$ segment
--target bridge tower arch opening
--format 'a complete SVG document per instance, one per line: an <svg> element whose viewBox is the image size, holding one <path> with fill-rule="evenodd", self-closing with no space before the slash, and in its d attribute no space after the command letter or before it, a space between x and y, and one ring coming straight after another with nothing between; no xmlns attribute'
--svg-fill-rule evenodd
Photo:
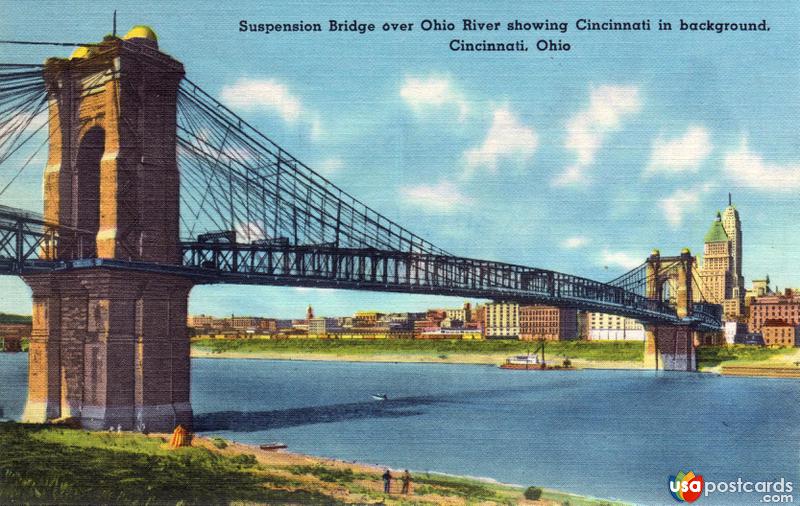
<svg viewBox="0 0 800 506"><path fill-rule="evenodd" d="M45 254L49 260L82 260L81 268L22 275L33 296L33 327L30 345L28 397L23 420L37 422L66 417L77 419L85 428L101 429L120 426L128 430L171 431L179 423L191 428L189 344L186 326L188 292L194 283L186 277L166 273L157 266L180 266L179 209L180 196L176 146L177 87L185 74L181 63L159 51L154 31L138 27L122 39L108 36L96 46L75 52L70 59L47 59L43 72L48 95L50 144L44 179L44 211L46 222L81 229L73 236L64 236ZM148 271L125 269L130 261L153 265Z"/></svg>
<svg viewBox="0 0 800 506"><path fill-rule="evenodd" d="M75 167L76 171L76 189L73 193L77 202L73 203L75 227L87 234L79 234L78 255L82 258L92 258L97 256L96 237L99 230L100 218L100 180L101 162L105 148L105 133L103 129L97 126L92 126L82 137L78 148Z"/></svg>

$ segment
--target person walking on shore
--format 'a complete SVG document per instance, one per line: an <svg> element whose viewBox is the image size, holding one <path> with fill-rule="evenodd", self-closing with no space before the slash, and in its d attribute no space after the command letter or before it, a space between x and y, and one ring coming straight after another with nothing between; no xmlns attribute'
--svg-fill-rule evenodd
<svg viewBox="0 0 800 506"><path fill-rule="evenodd" d="M408 470L406 469L402 477L402 494L407 495L410 493L410 486L412 482L412 479L410 474Z"/></svg>
<svg viewBox="0 0 800 506"><path fill-rule="evenodd" d="M384 492L390 495L391 491L391 484L392 476L388 468L386 470L382 477L384 482Z"/></svg>

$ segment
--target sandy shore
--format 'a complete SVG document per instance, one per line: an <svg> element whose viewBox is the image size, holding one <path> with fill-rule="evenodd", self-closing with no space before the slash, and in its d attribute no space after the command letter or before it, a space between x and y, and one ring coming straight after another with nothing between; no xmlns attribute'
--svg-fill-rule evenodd
<svg viewBox="0 0 800 506"><path fill-rule="evenodd" d="M258 447L226 440L227 447L221 449L215 446L213 438L194 436L193 446L204 448L223 455L233 456L251 454L273 475L281 476L302 486L321 491L335 498L348 503L371 504L427 504L456 505L475 504L474 499L450 494L446 486L438 487L423 482L431 479L456 485L475 484L491 488L497 493L501 501L480 501L481 504L509 503L527 505L561 505L567 502L572 505L621 504L544 488L542 498L538 500L528 500L523 497L524 486L505 484L489 478L452 476L440 473L430 473L411 470L412 483L409 495L401 494L401 481L395 480L392 484L392 494L384 495L382 476L387 466L312 456L284 450L270 451L262 450ZM317 469L321 467L329 469L354 473L355 479L351 486L344 486L340 483L327 481L312 474L298 474L297 469ZM390 469L393 476L400 477L404 469ZM379 501L374 500L376 496L382 496ZM164 437L169 435L154 435Z"/></svg>
<svg viewBox="0 0 800 506"><path fill-rule="evenodd" d="M444 358L430 354L405 353L401 354L344 354L297 352L215 352L192 348L191 353L192 358L219 358L306 361L372 362L381 363L423 363L456 364L487 365L498 366L503 363L508 356L507 354L449 354ZM643 363L636 361L593 361L582 359L571 359L573 366L579 369L644 369Z"/></svg>

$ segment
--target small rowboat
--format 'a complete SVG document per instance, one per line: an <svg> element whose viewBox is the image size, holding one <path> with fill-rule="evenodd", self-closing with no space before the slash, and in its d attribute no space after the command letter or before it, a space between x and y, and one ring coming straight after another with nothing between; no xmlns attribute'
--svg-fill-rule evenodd
<svg viewBox="0 0 800 506"><path fill-rule="evenodd" d="M288 447L286 444L278 442L273 442L269 443L260 445L260 449L267 451L273 451L282 449L286 449Z"/></svg>

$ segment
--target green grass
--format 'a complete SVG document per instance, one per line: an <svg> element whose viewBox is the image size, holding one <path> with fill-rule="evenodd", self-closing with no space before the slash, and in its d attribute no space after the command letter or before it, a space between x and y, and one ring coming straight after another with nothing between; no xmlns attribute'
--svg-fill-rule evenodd
<svg viewBox="0 0 800 506"><path fill-rule="evenodd" d="M365 479L369 476L358 473L354 473L350 468L335 468L318 464L314 465L290 466L288 469L295 474L305 474L314 476L323 481L333 483L348 484L357 479Z"/></svg>
<svg viewBox="0 0 800 506"><path fill-rule="evenodd" d="M456 354L503 354L512 355L535 350L538 343L513 340L491 340L479 341L390 339L368 340L308 339L203 339L192 342L192 346L196 349L216 353L234 352L239 353L300 353L334 355L426 354L433 357L450 356ZM565 355L569 357L589 360L632 361L643 360L643 346L641 342L632 342L610 341L606 342L588 341L554 341L546 343L546 354L548 358L559 358Z"/></svg>
<svg viewBox="0 0 800 506"><path fill-rule="evenodd" d="M32 321L32 317L29 315L21 315L4 313L0 313L0 324L30 324Z"/></svg>
<svg viewBox="0 0 800 506"><path fill-rule="evenodd" d="M466 478L424 473L413 473L414 497L399 495L400 480L394 483L394 495L387 496L381 492L380 471L373 472L322 463L291 465L259 463L253 455L245 453L231 454L198 447L169 450L161 438L128 433L91 432L52 426L0 423L0 504L51 504L68 505L99 504L149 505L232 504L340 504L344 501L395 505L436 503L436 497L421 497L425 493L462 498L467 503L516 504L522 496L523 488ZM544 489L543 498L576 506L608 504L601 501ZM343 494L339 500L328 494Z"/></svg>
<svg viewBox="0 0 800 506"><path fill-rule="evenodd" d="M509 493L509 486L460 477L426 473L414 475L414 489L416 493L429 493L450 496L457 496L466 499L469 505L474 501L490 501L500 503L516 504L523 494L524 490L513 488L513 493ZM607 501L588 497L579 496L548 489L542 489L541 499L555 502L559 504L568 504L572 506L619 506L625 503Z"/></svg>
<svg viewBox="0 0 800 506"><path fill-rule="evenodd" d="M435 493L441 495L445 495L458 496L467 499L485 501L501 501L506 498L505 495L500 493L500 489L496 486L490 483L484 483L461 478L438 475L427 474L414 476L413 479L415 490L419 493Z"/></svg>
<svg viewBox="0 0 800 506"><path fill-rule="evenodd" d="M732 364L737 363L743 364L768 360L781 355L788 355L794 353L795 348L770 348L748 345L732 345L723 347L715 346L701 346L697 348L697 361L699 367L714 367L719 365L723 362Z"/></svg>
<svg viewBox="0 0 800 506"><path fill-rule="evenodd" d="M274 504L338 504L332 498L316 492L278 490L265 488L292 485L284 478L257 471L257 465L250 459L223 456L201 448L163 449L161 440L138 435L97 433L51 427L4 423L0 427L0 504L169 504L227 504L232 501L244 501Z"/></svg>

